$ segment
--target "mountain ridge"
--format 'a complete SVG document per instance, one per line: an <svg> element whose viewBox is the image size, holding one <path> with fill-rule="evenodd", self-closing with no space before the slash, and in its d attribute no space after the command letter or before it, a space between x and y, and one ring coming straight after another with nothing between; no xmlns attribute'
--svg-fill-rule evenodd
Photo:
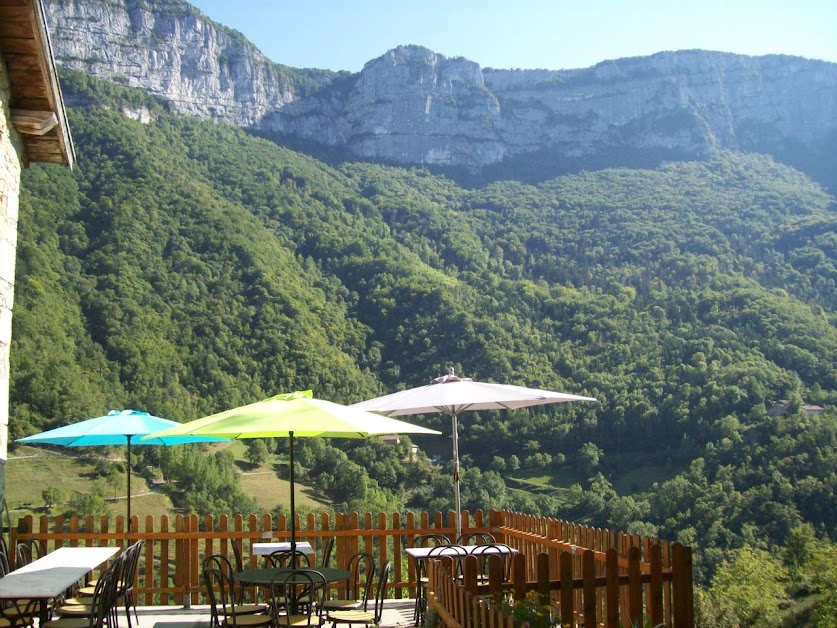
<svg viewBox="0 0 837 628"><path fill-rule="evenodd" d="M757 57L691 50L604 61L589 68L569 70L502 70L485 68L463 57L447 58L421 46L399 46L366 63L358 74L291 68L270 61L238 32L216 24L186 2L167 0L148 1L48 0L47 5L58 65L114 82L141 87L165 102L170 111L243 126L282 138L296 138L346 150L357 158L389 163L463 168L473 172L516 161L550 164L546 176L600 162L605 166L701 157L720 148L768 153L832 186L837 135L837 64L782 55Z"/></svg>

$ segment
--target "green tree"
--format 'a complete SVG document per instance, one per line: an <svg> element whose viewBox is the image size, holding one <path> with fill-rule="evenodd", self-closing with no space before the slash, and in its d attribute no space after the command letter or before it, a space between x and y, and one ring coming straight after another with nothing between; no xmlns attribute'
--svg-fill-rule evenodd
<svg viewBox="0 0 837 628"><path fill-rule="evenodd" d="M50 486L42 490L42 498L47 509L51 509L55 505L59 504L63 501L64 497L63 491L54 486Z"/></svg>
<svg viewBox="0 0 837 628"><path fill-rule="evenodd" d="M246 453L247 459L251 465L256 466L263 464L268 460L269 454L268 446L264 439L252 439L247 442L247 449Z"/></svg>
<svg viewBox="0 0 837 628"><path fill-rule="evenodd" d="M745 547L732 553L730 557L722 562L713 578L709 593L710 607L715 605L717 609L724 609L732 615L726 619L737 623L731 625L768 627L780 625L780 610L787 601L785 586L787 574L782 564L767 551Z"/></svg>
<svg viewBox="0 0 837 628"><path fill-rule="evenodd" d="M603 452L597 445L591 442L587 442L580 447L578 453L578 461L582 470L588 477L594 474L598 469Z"/></svg>
<svg viewBox="0 0 837 628"><path fill-rule="evenodd" d="M792 578L798 579L806 565L813 555L817 545L817 541L813 525L806 523L792 529L786 540L782 557L783 564Z"/></svg>
<svg viewBox="0 0 837 628"><path fill-rule="evenodd" d="M101 495L94 493L82 493L75 490L66 503L66 507L64 513L67 517L81 513L92 516L96 521L104 516L111 516L111 510Z"/></svg>

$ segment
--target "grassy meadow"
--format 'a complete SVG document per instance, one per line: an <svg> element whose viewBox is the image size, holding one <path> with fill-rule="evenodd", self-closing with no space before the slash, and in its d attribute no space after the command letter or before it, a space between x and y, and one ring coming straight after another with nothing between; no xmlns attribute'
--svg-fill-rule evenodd
<svg viewBox="0 0 837 628"><path fill-rule="evenodd" d="M11 452L6 467L7 499L12 521L30 514L34 516L60 514L64 509L64 504L56 504L49 510L45 505L41 492L48 488L59 488L66 502L74 492L91 493L99 486L113 516L127 515L127 479L125 473L117 473L107 481L95 478L95 460L70 448L57 448L18 446ZM272 459L263 465L255 467L245 460L246 446L239 441L211 446L219 449L230 448L236 459L236 464L241 472L240 480L243 491L254 498L264 513L273 510L280 504L289 504L291 484L285 479L288 465ZM140 517L178 514L168 497L160 491L149 486L144 478L135 473L132 476L132 514ZM320 508L324 505L310 488L296 482L296 502L298 507Z"/></svg>

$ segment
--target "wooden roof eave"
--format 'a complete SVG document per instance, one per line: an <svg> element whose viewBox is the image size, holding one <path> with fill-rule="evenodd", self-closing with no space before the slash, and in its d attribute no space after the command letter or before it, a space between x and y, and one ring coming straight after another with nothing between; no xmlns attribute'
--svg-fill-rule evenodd
<svg viewBox="0 0 837 628"><path fill-rule="evenodd" d="M40 0L25 0L14 6L5 3L1 8L2 36L0 46L8 71L11 96L11 123L21 136L24 154L22 158L24 165L34 162L63 163L72 169L75 159L75 154L55 64L44 11Z"/></svg>

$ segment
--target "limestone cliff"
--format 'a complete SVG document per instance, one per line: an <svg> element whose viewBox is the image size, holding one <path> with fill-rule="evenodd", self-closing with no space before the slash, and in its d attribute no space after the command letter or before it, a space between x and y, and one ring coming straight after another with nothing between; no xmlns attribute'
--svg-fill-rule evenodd
<svg viewBox="0 0 837 628"><path fill-rule="evenodd" d="M678 156L702 155L718 147L788 153L812 162L834 150L837 133L837 64L783 56L752 57L708 51L662 52L652 56L609 61L581 70L488 70L465 58L449 59L417 46L399 47L370 62L357 74L287 68L268 60L240 34L215 23L181 0L46 0L58 64L147 90L168 102L172 110L346 148L359 157L393 162L464 166L474 169L536 153L571 160L629 151Z"/></svg>
<svg viewBox="0 0 837 628"><path fill-rule="evenodd" d="M147 90L167 102L173 111L246 126L255 125L267 114L311 90L330 83L336 75L333 71L299 70L273 63L239 33L213 22L192 6L180 0L45 0L45 5L55 57L59 66L81 71L118 83Z"/></svg>

